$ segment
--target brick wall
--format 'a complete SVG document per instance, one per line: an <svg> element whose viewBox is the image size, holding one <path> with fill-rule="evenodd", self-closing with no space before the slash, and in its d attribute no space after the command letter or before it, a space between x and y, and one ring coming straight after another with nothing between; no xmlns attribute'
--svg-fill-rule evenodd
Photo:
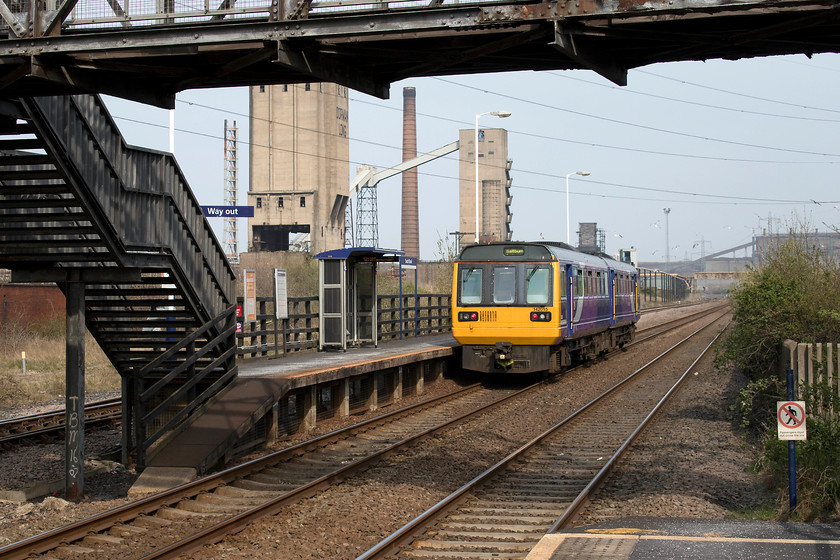
<svg viewBox="0 0 840 560"><path fill-rule="evenodd" d="M6 284L0 286L0 323L4 324L8 321L24 320L28 322L35 320L63 317L65 313L65 296L55 284Z"/></svg>

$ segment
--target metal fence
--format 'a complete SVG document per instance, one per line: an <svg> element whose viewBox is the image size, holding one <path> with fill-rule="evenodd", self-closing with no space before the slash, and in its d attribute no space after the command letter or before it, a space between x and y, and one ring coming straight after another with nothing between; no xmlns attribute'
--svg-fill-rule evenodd
<svg viewBox="0 0 840 560"><path fill-rule="evenodd" d="M252 323L241 323L237 337L237 355L241 357L251 357L270 356L313 349L317 349L319 344L319 304L317 296L288 298L288 319L276 321L274 299L270 297L257 297L256 321ZM449 294L418 294L415 302L415 296L378 295L378 340L389 340L447 332L451 330L450 299ZM242 305L242 298L238 298L238 305Z"/></svg>
<svg viewBox="0 0 840 560"><path fill-rule="evenodd" d="M640 294L640 298L644 304L661 304L681 301L686 299L690 291L690 280L686 278L659 270L638 267L638 279Z"/></svg>

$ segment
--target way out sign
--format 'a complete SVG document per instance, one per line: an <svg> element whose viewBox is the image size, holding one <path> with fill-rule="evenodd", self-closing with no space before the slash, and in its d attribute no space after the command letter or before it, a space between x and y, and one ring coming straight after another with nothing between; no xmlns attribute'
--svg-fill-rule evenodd
<svg viewBox="0 0 840 560"><path fill-rule="evenodd" d="M778 438L781 440L806 440L806 422L805 401L777 401Z"/></svg>

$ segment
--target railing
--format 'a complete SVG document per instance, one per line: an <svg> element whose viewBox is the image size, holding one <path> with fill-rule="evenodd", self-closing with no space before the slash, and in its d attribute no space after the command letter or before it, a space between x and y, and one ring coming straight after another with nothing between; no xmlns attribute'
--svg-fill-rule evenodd
<svg viewBox="0 0 840 560"><path fill-rule="evenodd" d="M680 301L686 299L690 288L689 281L683 277L658 270L638 267L638 282L641 301L650 305Z"/></svg>
<svg viewBox="0 0 840 560"><path fill-rule="evenodd" d="M220 390L238 374L234 355L235 307L232 306L207 323L175 344L141 369L133 377L134 383L129 387L135 420L134 431L137 465L145 466L149 451L155 443L181 423L206 401Z"/></svg>
<svg viewBox="0 0 840 560"><path fill-rule="evenodd" d="M73 171L82 185L93 193L90 202L98 204L98 211L108 219L115 235L129 254L141 259L171 254L170 264L174 273L183 275L182 289L191 300L194 309L203 310L207 320L231 304L227 295L233 292L234 274L223 252L183 174L171 154L127 146L99 96L82 95L39 98L25 101L32 112L37 111L43 115L42 123L48 123L60 146L52 146L54 152L67 153L75 164ZM91 150L96 153L96 164L86 164L92 157Z"/></svg>
<svg viewBox="0 0 840 560"><path fill-rule="evenodd" d="M274 299L266 297L257 298L256 323L243 323L241 318L237 318L237 355L241 357L258 357L314 349L318 347L319 320L318 309L318 296L306 297L288 298L288 319L276 321ZM237 300L242 305L242 297Z"/></svg>
<svg viewBox="0 0 840 560"><path fill-rule="evenodd" d="M451 299L449 295L441 294L417 294L417 306L415 310L415 296L379 296L378 301L379 313L378 317L379 333L379 340L395 339L447 332L451 330ZM399 319L402 308L402 321Z"/></svg>
<svg viewBox="0 0 840 560"><path fill-rule="evenodd" d="M241 323L241 332L237 332L237 355L244 358L269 356L318 348L319 332L318 296L289 298L288 320L275 321L274 299L269 297L257 298L256 322L250 324ZM378 340L388 340L447 332L451 329L450 306L450 296L446 294L418 294L416 311L414 296L378 295ZM400 318L400 303L402 303L402 322Z"/></svg>
<svg viewBox="0 0 840 560"><path fill-rule="evenodd" d="M90 2L85 0L78 2L62 27L71 29L120 27L128 28L177 23L185 23L229 21L306 19L318 15L345 15L386 10L391 11L401 9L430 9L457 4L457 0L446 0L431 3L418 0L326 0L273 2L269 0L239 0L235 3L228 0L182 0L175 2L124 1L120 2ZM18 20L24 23L24 12ZM279 3L280 15L275 11ZM485 0L484 4L493 4Z"/></svg>

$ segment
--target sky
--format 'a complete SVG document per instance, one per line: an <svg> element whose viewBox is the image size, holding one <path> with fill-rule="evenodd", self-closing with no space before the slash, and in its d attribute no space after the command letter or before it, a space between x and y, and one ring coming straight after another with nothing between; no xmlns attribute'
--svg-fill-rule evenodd
<svg viewBox="0 0 840 560"><path fill-rule="evenodd" d="M570 175L568 205L573 243L579 222L595 222L605 233L607 254L635 247L640 262L695 259L749 242L755 234L792 228L825 231L840 224L840 109L835 92L840 91L840 55L826 54L808 58L803 55L731 61L666 63L630 70L626 87L616 86L592 71L523 72L411 79L392 84L388 101L350 90L348 181L362 163L384 169L401 162L403 87L415 87L418 155L457 140L459 129L474 129L477 114L500 110L512 112L510 118L480 117L480 128L507 128L512 181L513 240L566 240L566 174L588 170L589 176ZM237 124L239 143L239 204L245 205L248 186L248 95L246 87L179 92L174 113L174 154L202 206L224 204L224 121ZM418 168L421 260L440 260L442 243L452 243L458 227L458 152ZM106 102L128 143L168 151L170 112L106 96ZM379 247L400 248L400 176L379 183ZM239 220L239 251L247 250L247 224ZM222 219L210 219L218 238L222 241Z"/></svg>

